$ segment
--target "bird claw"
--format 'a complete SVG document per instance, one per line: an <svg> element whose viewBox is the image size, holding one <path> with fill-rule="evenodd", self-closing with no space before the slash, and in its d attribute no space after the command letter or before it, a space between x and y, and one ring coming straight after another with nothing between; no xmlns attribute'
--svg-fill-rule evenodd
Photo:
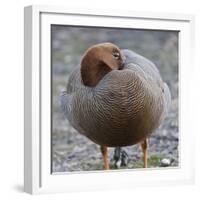
<svg viewBox="0 0 200 200"><path fill-rule="evenodd" d="M129 158L128 159L128 155L127 152L119 147L117 147L116 149L115 147L113 159L114 161L114 165L116 168L125 167L127 166Z"/></svg>

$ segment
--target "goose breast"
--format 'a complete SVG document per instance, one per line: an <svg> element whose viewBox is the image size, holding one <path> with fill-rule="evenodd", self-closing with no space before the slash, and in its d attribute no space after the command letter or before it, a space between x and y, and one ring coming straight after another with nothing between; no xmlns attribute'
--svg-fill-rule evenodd
<svg viewBox="0 0 200 200"><path fill-rule="evenodd" d="M112 147L133 145L141 141L155 130L161 123L169 107L171 98L168 86L163 82L159 73L159 72L153 63L147 59L129 50L121 50L126 59L124 66L122 70L113 70L106 74L95 87L87 87L82 84L80 72L80 67L73 71L69 79L67 87L67 92L62 93L61 98L62 107L68 119L71 123L79 132L98 144Z"/></svg>

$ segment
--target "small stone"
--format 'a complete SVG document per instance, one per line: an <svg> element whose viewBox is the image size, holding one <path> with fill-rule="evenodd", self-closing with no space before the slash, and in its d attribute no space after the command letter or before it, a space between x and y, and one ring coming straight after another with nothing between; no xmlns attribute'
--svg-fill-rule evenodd
<svg viewBox="0 0 200 200"><path fill-rule="evenodd" d="M118 170L120 168L121 164L121 159L119 160L115 163L115 166Z"/></svg>
<svg viewBox="0 0 200 200"><path fill-rule="evenodd" d="M163 158L161 161L161 165L162 167L166 167L170 166L171 162L170 159L166 158Z"/></svg>

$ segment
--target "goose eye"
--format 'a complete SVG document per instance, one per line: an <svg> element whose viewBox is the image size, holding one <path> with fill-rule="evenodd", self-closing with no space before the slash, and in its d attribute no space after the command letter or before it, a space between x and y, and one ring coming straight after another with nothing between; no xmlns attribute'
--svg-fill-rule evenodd
<svg viewBox="0 0 200 200"><path fill-rule="evenodd" d="M114 58L118 60L120 59L120 54L118 52L114 52L113 55Z"/></svg>

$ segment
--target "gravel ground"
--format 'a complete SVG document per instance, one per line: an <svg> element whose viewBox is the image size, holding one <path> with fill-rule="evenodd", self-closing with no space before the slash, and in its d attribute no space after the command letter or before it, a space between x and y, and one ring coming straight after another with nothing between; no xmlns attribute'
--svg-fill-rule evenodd
<svg viewBox="0 0 200 200"><path fill-rule="evenodd" d="M103 164L99 146L95 144L85 137L79 134L69 123L64 117L59 105L59 93L65 89L69 74L79 62L82 54L87 48L93 44L108 41L112 42L123 48L131 49L152 60L157 65L164 80L168 83L172 96L172 102L170 110L162 125L152 135L149 139L149 147L150 167L161 167L161 161L164 157L171 160L170 166L178 166L179 142L178 115L178 36L177 32L125 30L95 29L73 28L53 25L52 30L52 114L52 172L86 171L91 170L101 170ZM126 168L135 168L142 167L142 152L139 145L135 145L122 148L128 153L129 161ZM109 155L112 169L113 167L113 158L114 148L109 148Z"/></svg>

